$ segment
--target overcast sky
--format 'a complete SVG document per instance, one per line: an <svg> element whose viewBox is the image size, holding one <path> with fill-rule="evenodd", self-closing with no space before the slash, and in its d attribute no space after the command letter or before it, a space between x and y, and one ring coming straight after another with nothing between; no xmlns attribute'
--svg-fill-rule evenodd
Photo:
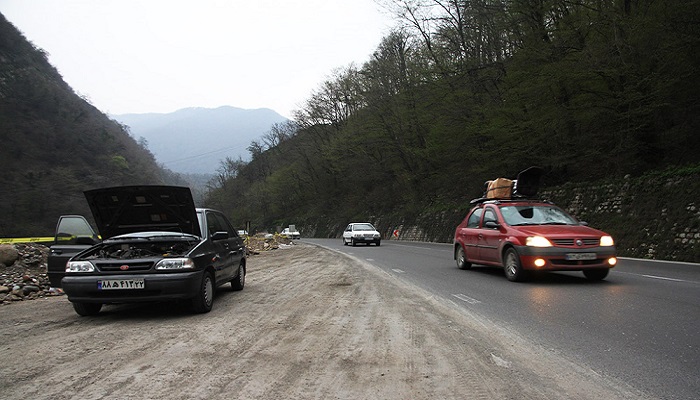
<svg viewBox="0 0 700 400"><path fill-rule="evenodd" d="M371 0L0 0L0 12L23 33L28 40L49 54L49 60L73 89L102 111L111 114L160 112L165 113L188 107L213 108L226 105L248 109L270 108L287 117L305 101L335 69L354 63L360 65L367 60L394 24L392 18Z"/></svg>

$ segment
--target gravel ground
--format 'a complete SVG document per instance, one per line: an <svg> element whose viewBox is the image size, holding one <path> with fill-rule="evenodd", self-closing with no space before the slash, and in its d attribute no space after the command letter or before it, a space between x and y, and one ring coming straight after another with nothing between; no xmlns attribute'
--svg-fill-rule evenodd
<svg viewBox="0 0 700 400"><path fill-rule="evenodd" d="M105 306L97 317L78 317L65 296L47 297L0 306L0 347L4 359L0 366L0 394L7 399L335 399L643 399L622 382L612 381L584 367L578 366L544 348L537 347L512 332L507 332L449 302L437 299L358 259L304 243L250 256L246 288L238 293L225 288L217 292L213 310L207 314L191 314L187 307L172 304L124 305Z"/></svg>

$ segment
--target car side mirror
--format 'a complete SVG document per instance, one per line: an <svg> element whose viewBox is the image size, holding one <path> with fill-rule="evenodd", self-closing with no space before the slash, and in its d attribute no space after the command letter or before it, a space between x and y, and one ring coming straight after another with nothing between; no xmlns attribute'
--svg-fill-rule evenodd
<svg viewBox="0 0 700 400"><path fill-rule="evenodd" d="M486 221L483 226L489 229L496 229L500 228L500 224L495 221Z"/></svg>
<svg viewBox="0 0 700 400"><path fill-rule="evenodd" d="M224 231L216 231L212 236L212 240L222 240L230 238L228 232Z"/></svg>

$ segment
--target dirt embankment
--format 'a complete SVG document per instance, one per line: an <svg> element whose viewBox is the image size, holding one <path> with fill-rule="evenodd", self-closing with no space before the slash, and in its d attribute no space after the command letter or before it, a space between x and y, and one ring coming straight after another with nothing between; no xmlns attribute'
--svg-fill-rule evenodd
<svg viewBox="0 0 700 400"><path fill-rule="evenodd" d="M0 392L4 398L61 399L308 399L604 399L643 398L618 382L613 382L509 334L447 302L440 301L358 260L304 243L251 257L246 288L241 292L219 290L211 313L193 316L186 307L161 304L130 306L106 306L98 317L77 317L64 295L0 307L0 348L4 357L0 367Z"/></svg>

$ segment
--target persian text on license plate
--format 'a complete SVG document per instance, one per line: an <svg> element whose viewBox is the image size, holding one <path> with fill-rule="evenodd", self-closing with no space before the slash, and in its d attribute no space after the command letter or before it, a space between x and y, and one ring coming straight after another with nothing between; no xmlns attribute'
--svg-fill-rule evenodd
<svg viewBox="0 0 700 400"><path fill-rule="evenodd" d="M566 254L566 260L595 260L597 257L596 253L570 253Z"/></svg>
<svg viewBox="0 0 700 400"><path fill-rule="evenodd" d="M135 289L144 289L145 285L145 281L142 279L125 279L121 280L102 280L97 282L98 290L112 290Z"/></svg>

